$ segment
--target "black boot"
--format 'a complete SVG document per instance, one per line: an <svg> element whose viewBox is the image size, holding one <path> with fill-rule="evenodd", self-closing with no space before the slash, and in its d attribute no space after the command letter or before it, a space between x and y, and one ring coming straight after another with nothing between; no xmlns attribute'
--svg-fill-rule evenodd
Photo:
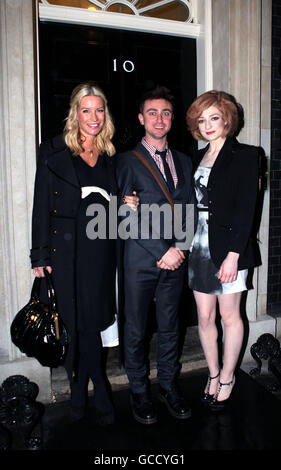
<svg viewBox="0 0 281 470"><path fill-rule="evenodd" d="M83 384L77 381L73 381L71 384L71 401L70 418L72 422L78 421L84 418L86 413L87 397L87 384L83 383Z"/></svg>
<svg viewBox="0 0 281 470"><path fill-rule="evenodd" d="M147 392L142 393L131 393L131 403L133 415L135 419L139 422L143 424L152 424L157 422L157 417L153 408L152 400Z"/></svg>
<svg viewBox="0 0 281 470"><path fill-rule="evenodd" d="M183 397L181 397L179 393L176 388L177 387L173 387L169 390L166 390L159 386L159 399L166 404L167 408L172 416L179 419L188 419L191 415L191 410L185 401Z"/></svg>

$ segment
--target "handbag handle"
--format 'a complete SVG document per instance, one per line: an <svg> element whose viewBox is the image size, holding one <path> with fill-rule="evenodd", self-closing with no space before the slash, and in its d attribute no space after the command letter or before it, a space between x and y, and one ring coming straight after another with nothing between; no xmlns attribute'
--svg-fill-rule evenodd
<svg viewBox="0 0 281 470"><path fill-rule="evenodd" d="M46 281L47 286L48 300L49 305L52 312L56 312L56 300L54 287L53 283L52 278L49 272L44 268L44 273ZM40 298L40 289L41 283L43 278L39 277L35 277L32 288L31 293L31 301L37 302Z"/></svg>
<svg viewBox="0 0 281 470"><path fill-rule="evenodd" d="M46 281L48 298L49 310L53 318L55 327L55 331L57 340L60 340L60 336L58 314L56 306L56 299L54 287L52 277L48 271L44 267L44 273ZM43 278L35 277L31 293L31 297L30 302L32 303L36 303L40 301L40 289L41 283Z"/></svg>

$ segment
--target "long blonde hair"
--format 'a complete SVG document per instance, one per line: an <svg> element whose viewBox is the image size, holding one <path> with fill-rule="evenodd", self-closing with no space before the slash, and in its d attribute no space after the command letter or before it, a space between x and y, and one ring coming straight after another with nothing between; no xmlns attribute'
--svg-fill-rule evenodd
<svg viewBox="0 0 281 470"><path fill-rule="evenodd" d="M75 87L71 95L69 111L64 130L64 136L66 144L75 155L81 154L84 150L82 145L79 126L77 118L77 115L81 100L84 96L97 96L102 98L105 108L105 122L101 131L94 139L94 144L100 154L104 152L111 156L116 152L111 140L114 134L115 130L112 118L109 111L106 98L102 90L95 83L87 82L88 83L83 83Z"/></svg>

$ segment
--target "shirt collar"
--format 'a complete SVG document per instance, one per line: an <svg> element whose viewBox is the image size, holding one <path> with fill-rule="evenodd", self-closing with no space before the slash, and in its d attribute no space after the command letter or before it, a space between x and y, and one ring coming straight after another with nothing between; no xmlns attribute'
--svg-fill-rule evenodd
<svg viewBox="0 0 281 470"><path fill-rule="evenodd" d="M159 150L156 147L150 144L148 144L144 137L143 137L141 142L144 147L148 150L151 155L155 155L157 150ZM168 142L166 142L165 149L167 152L168 150Z"/></svg>

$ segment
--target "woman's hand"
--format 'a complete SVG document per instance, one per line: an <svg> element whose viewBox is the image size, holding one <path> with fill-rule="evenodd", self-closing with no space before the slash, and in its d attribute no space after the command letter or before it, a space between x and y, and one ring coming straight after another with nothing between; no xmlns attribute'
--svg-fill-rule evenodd
<svg viewBox="0 0 281 470"><path fill-rule="evenodd" d="M169 249L157 263L156 262L158 268L169 270L174 270L178 269L185 259L185 256L183 252L177 248L173 247L170 247Z"/></svg>
<svg viewBox="0 0 281 470"><path fill-rule="evenodd" d="M239 253L233 252L229 252L228 254L221 265L218 275L218 279L219 279L221 283L229 283L233 282L237 279L238 269L238 265Z"/></svg>
<svg viewBox="0 0 281 470"><path fill-rule="evenodd" d="M139 204L139 199L136 195L136 191L133 191L133 195L131 196L125 195L123 198L123 202L129 206L132 210L136 211Z"/></svg>
<svg viewBox="0 0 281 470"><path fill-rule="evenodd" d="M50 274L52 271L52 270L51 266L47 266L43 267L37 267L33 269L33 274L34 272L35 277L45 277L44 273L44 269L46 269Z"/></svg>

